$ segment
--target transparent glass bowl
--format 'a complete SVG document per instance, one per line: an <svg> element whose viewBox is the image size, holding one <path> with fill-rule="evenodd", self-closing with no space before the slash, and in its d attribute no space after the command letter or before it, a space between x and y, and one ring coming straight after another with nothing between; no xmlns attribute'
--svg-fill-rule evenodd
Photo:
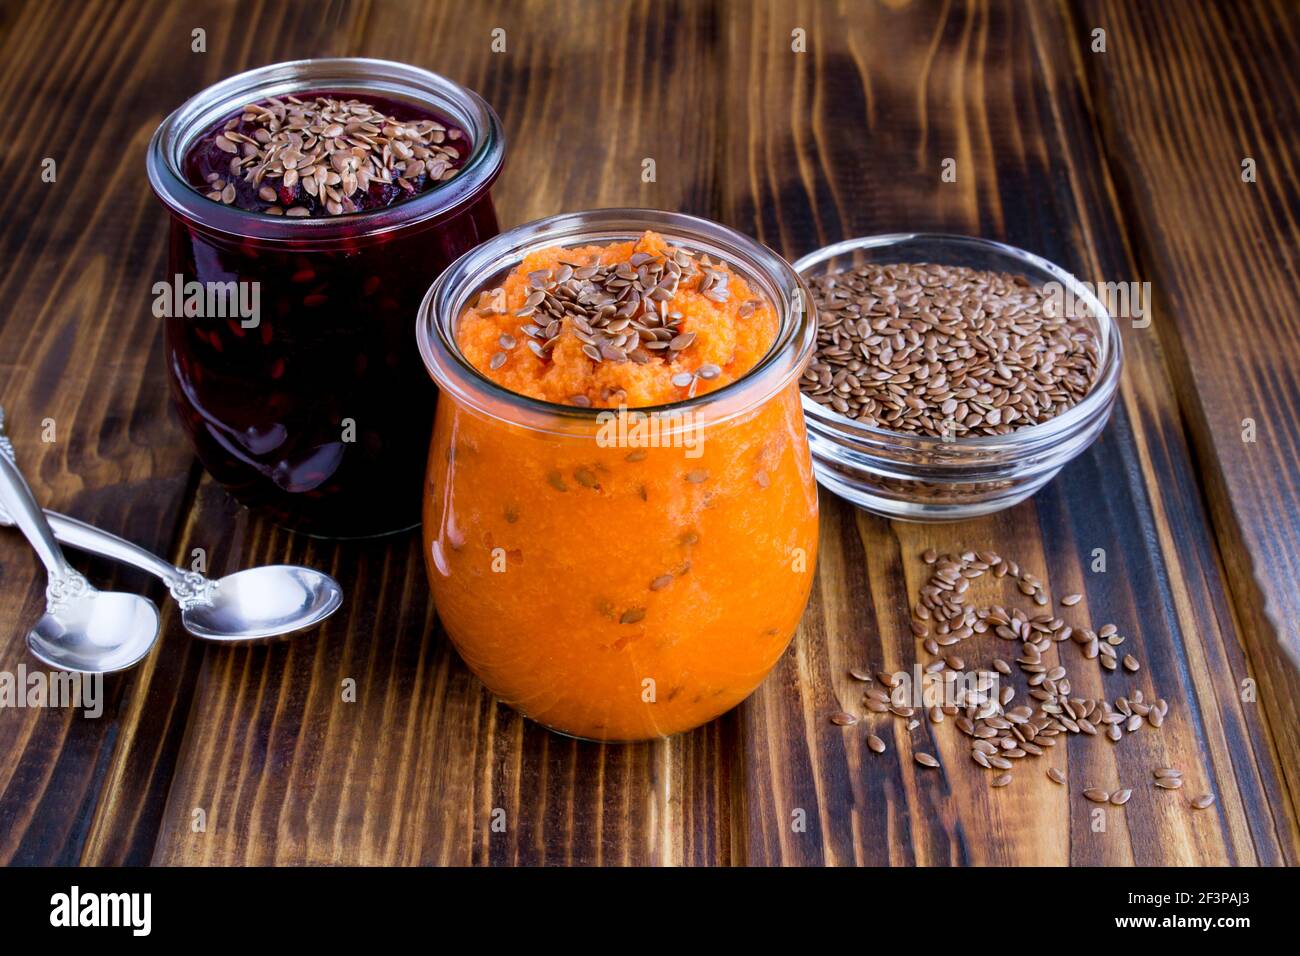
<svg viewBox="0 0 1300 956"><path fill-rule="evenodd" d="M949 521L976 517L1011 507L1035 493L1096 439L1107 422L1118 389L1123 350L1117 324L1095 295L1071 274L1043 258L1005 244L977 238L937 234L893 234L852 239L822 248L798 260L793 267L804 280L868 263L932 263L1019 274L1038 287L1057 282L1087 315L1100 340L1099 371L1095 386L1081 402L1054 419L1003 435L953 439L905 434L867 425L840 415L804 395L802 399L813 461L820 485L869 512L894 519L918 521Z"/></svg>

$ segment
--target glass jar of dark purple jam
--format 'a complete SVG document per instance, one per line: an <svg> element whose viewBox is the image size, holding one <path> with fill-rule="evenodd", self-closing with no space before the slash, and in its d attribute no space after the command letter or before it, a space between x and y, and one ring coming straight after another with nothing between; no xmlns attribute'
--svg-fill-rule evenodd
<svg viewBox="0 0 1300 956"><path fill-rule="evenodd" d="M419 524L424 466L436 397L413 340L414 319L425 290L450 262L499 231L489 191L501 167L504 145L500 121L480 96L436 74L404 64L365 59L319 59L271 65L232 77L201 92L164 120L152 139L146 164L152 187L172 213L168 275L154 286L154 312L163 319L167 368L175 404L203 465L239 501L267 512L278 523L324 537L358 537L393 532ZM300 176L288 187L288 164L275 176L252 181L242 174L263 165L263 158L232 171L230 164L262 148L269 137L248 107L322 101L372 109L442 143L418 176L365 180L347 196L327 191L321 178L309 195ZM382 123L347 123L361 137ZM347 131L329 141L337 149Z"/></svg>

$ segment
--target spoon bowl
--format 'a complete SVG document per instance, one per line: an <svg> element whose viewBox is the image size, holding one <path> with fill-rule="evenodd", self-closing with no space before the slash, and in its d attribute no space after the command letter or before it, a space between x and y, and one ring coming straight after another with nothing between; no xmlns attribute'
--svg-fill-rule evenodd
<svg viewBox="0 0 1300 956"><path fill-rule="evenodd" d="M129 668L146 656L158 637L160 625L159 611L151 600L137 595L89 589L84 593L61 603L58 608L43 615L28 634L27 643L32 654L51 667L72 672L91 673L115 672Z"/></svg>
<svg viewBox="0 0 1300 956"><path fill-rule="evenodd" d="M181 614L184 625L192 634L208 640L236 642L275 637L312 626L332 614L341 605L342 593L337 583L328 575L303 567L284 565L271 565L247 569L221 578L208 594L209 601L185 608Z"/></svg>

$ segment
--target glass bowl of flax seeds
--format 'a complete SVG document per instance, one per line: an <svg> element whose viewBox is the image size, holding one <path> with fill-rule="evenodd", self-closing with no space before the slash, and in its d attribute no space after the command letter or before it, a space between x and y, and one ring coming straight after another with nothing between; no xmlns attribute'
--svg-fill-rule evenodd
<svg viewBox="0 0 1300 956"><path fill-rule="evenodd" d="M1120 376L1122 349L1118 325L1090 288L1059 266L1021 249L979 238L934 234L894 234L853 239L823 247L793 264L810 289L818 315L817 348L800 382L814 469L822 486L869 512L901 520L944 521L975 517L1010 507L1036 492L1097 438L1109 418Z"/></svg>

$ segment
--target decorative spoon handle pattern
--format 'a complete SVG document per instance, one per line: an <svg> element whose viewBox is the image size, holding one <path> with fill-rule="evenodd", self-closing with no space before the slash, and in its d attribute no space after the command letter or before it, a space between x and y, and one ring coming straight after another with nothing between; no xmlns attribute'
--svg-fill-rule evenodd
<svg viewBox="0 0 1300 956"><path fill-rule="evenodd" d="M59 547L55 536L17 465L13 447L5 431L5 410L0 406L0 506L9 522L18 526L34 549L47 571L46 603L47 613L56 614L71 602L95 591L82 575L70 566Z"/></svg>
<svg viewBox="0 0 1300 956"><path fill-rule="evenodd" d="M175 567L135 544L78 520L47 509L42 510L57 543L136 567L161 579L182 610L211 604L218 584L197 572ZM52 610L90 586L78 572L51 574L47 592L47 604ZM0 452L10 464L14 464L13 446L4 430L4 410L0 407ZM16 522L6 506L4 499L0 496L0 526L13 526Z"/></svg>

